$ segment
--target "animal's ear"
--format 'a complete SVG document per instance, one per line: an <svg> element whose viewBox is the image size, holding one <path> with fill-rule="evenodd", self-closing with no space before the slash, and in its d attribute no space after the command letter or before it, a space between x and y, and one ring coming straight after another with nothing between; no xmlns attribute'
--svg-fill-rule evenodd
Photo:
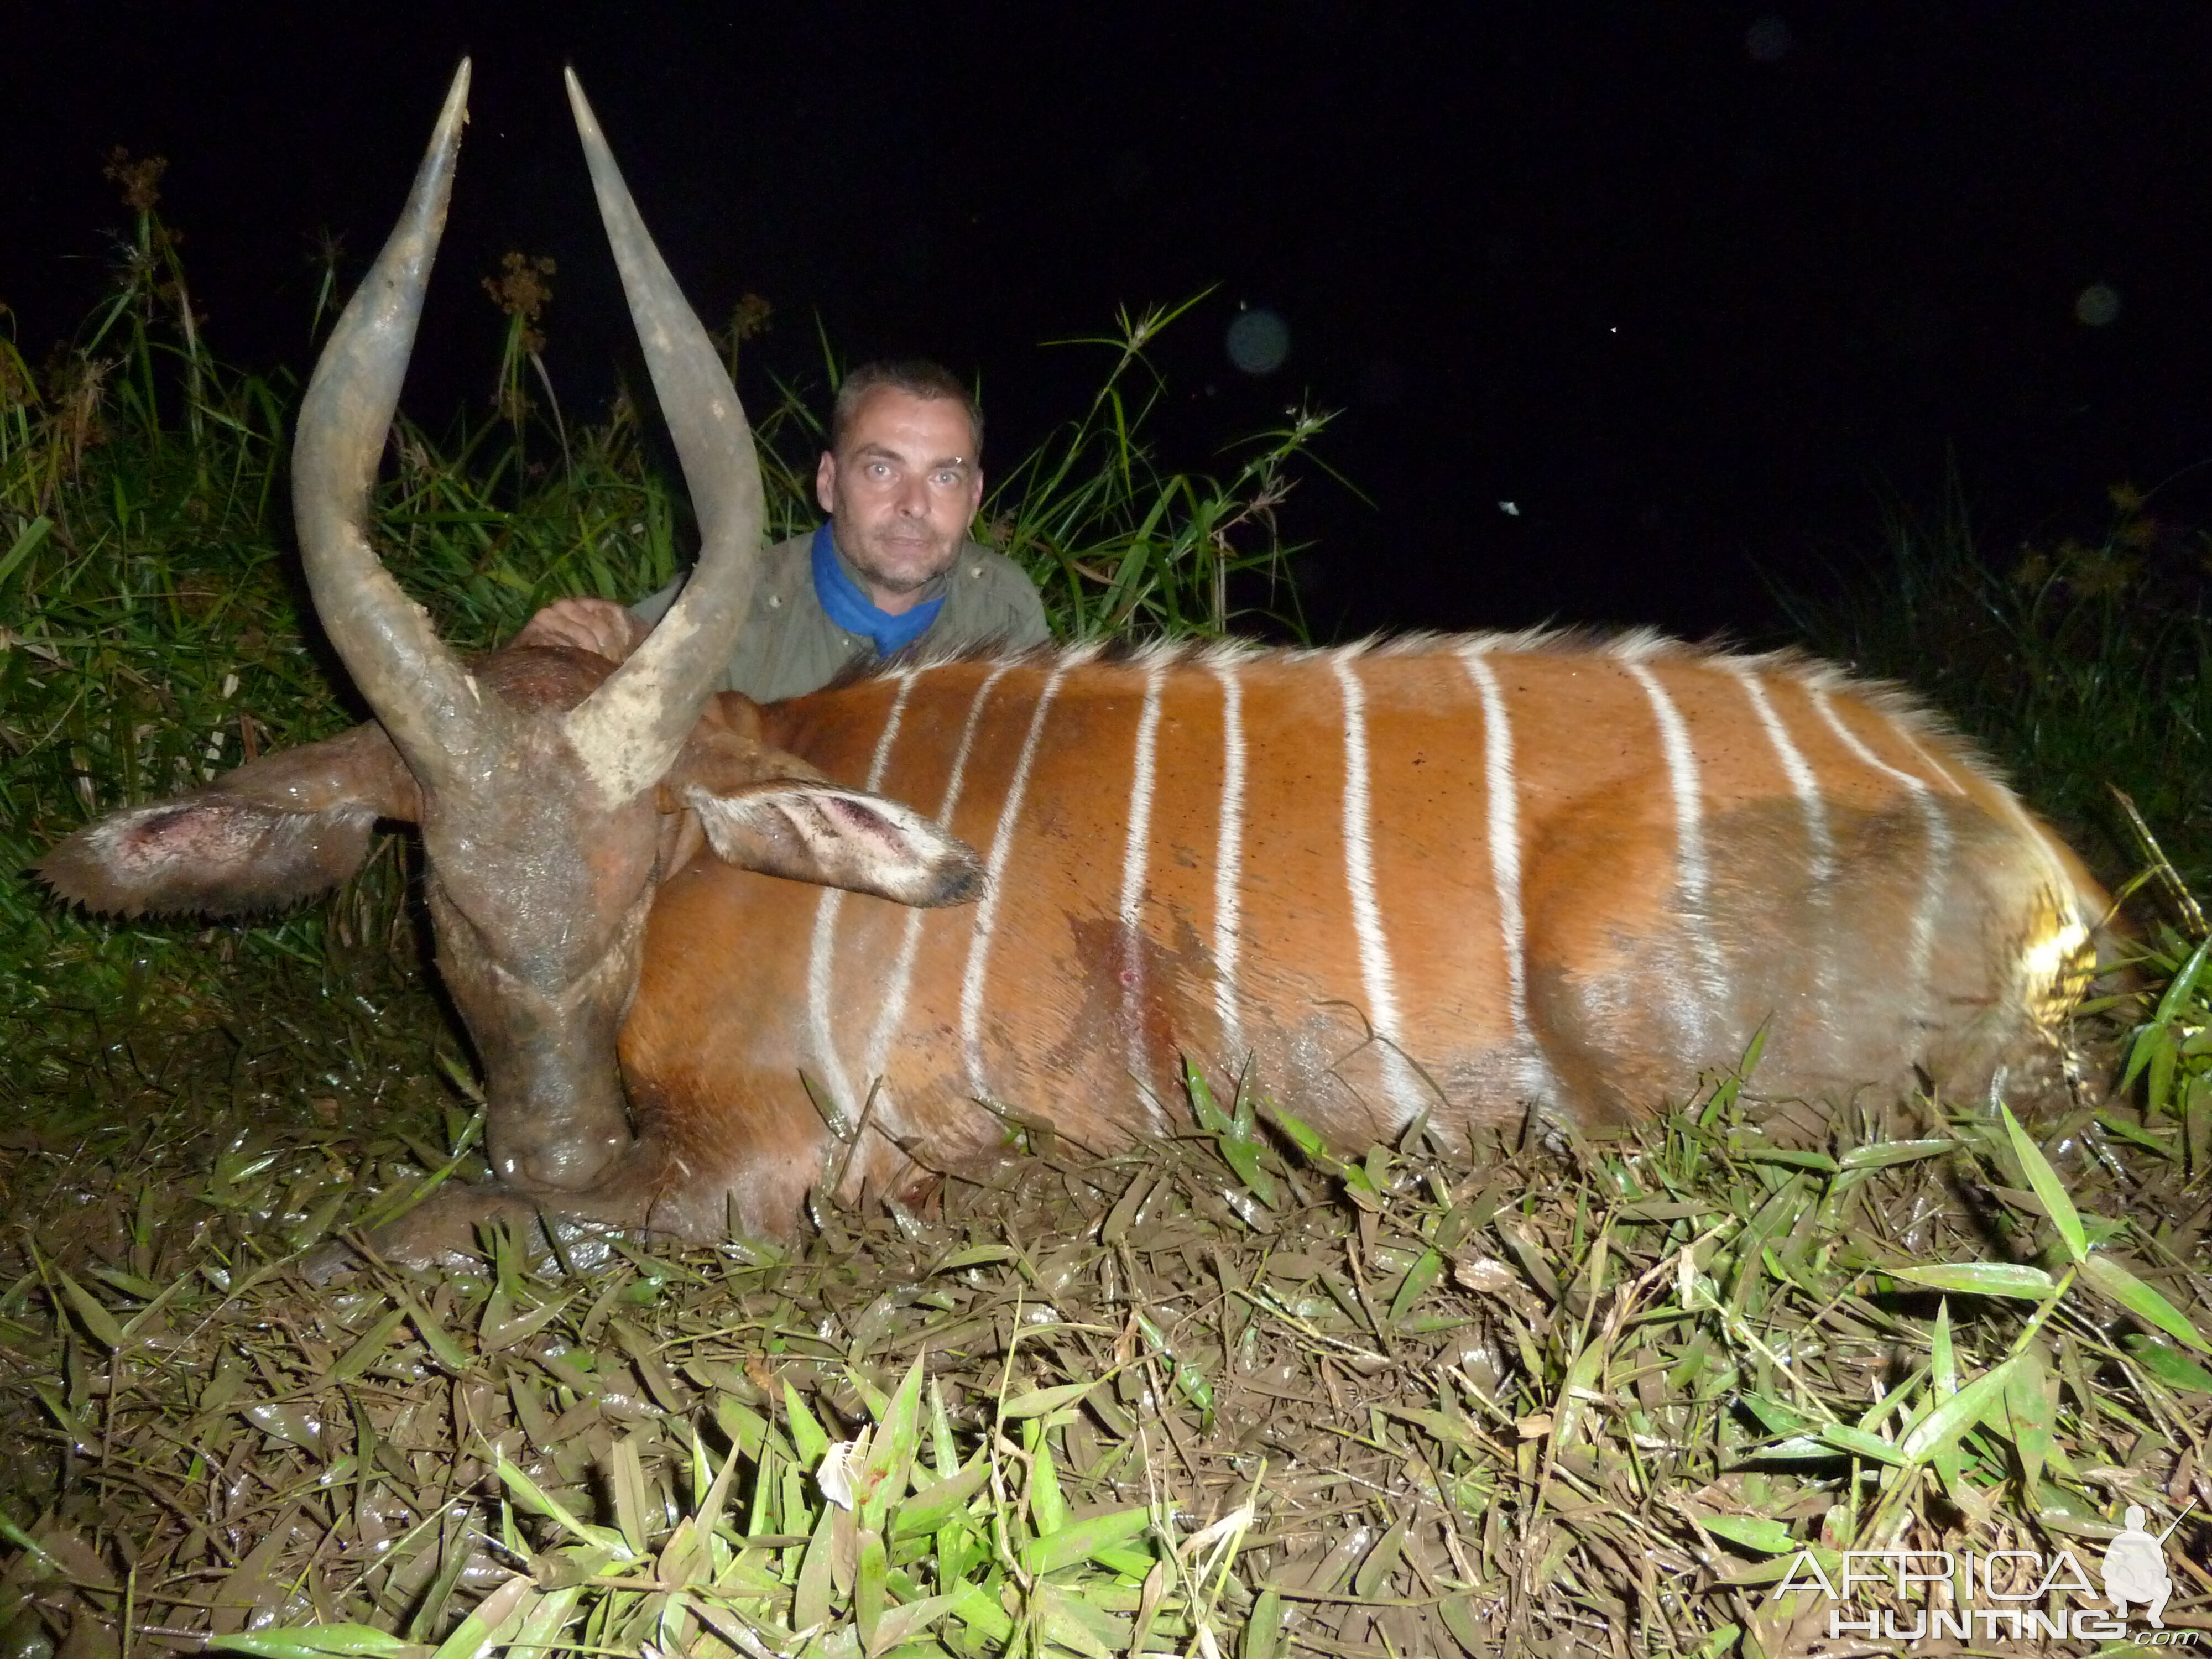
<svg viewBox="0 0 2212 1659"><path fill-rule="evenodd" d="M974 850L921 815L887 798L811 779L783 776L717 791L690 783L681 789L683 801L696 813L713 850L727 863L765 873L866 893L913 906L934 907L970 902L981 896L983 869Z"/></svg>
<svg viewBox="0 0 2212 1659"><path fill-rule="evenodd" d="M248 763L202 789L164 802L124 810L68 837L33 867L63 896L100 913L234 915L287 905L327 890L360 869L379 818L415 819L420 810L416 787L380 727L372 726Z"/></svg>

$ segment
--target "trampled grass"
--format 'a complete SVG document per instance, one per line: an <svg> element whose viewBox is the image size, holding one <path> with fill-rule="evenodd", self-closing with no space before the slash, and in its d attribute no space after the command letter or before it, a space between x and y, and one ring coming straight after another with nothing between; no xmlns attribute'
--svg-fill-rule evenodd
<svg viewBox="0 0 2212 1659"><path fill-rule="evenodd" d="M1328 1155L1254 1091L1229 1101L1195 1083L1180 1136L1100 1161L1046 1143L923 1216L825 1210L801 1247L665 1252L627 1242L565 1273L503 1242L479 1278L372 1273L331 1290L302 1282L305 1255L439 1179L478 1175L470 1062L427 987L397 842L330 906L258 926L97 925L58 912L21 873L46 843L100 812L349 721L291 574L282 494L289 386L223 368L199 339L174 252L147 200L123 284L70 356L38 374L0 342L0 1020L15 1107L0 1136L0 1631L12 1656L133 1659L150 1650L356 1655L1058 1653L1784 1655L1826 1646L1831 1606L1802 1584L1898 1551L2076 1553L2090 1572L2129 1503L2172 1522L2170 1626L2212 1629L2205 1553L2212 1320L2212 988L2201 920L2146 934L2154 1005L2121 1006L2129 1091L2025 1136L1985 1102L1924 1103L1910 1123L1842 1121L1819 1147L1775 1146L1754 1125L1755 1068L1619 1144L1516 1141L1455 1158L1419 1133L1353 1162ZM2077 823L2102 821L2097 776L2121 777L2191 875L2205 866L2188 786L2203 630L2181 586L2101 587L2087 549L2010 580L1970 569L1953 543L1900 542L1901 597L1807 613L1816 643L1916 678L2021 768L2032 797ZM488 645L556 592L625 597L665 581L681 557L683 514L624 408L596 422L525 408L544 381L514 311L495 414L442 439L406 428L380 507L380 544L459 644ZM1222 628L1279 568L1271 511L1317 423L1296 419L1218 482L1158 469L1142 444L1152 316L1124 320L1100 396L1000 485L988 531L1037 570L1063 634ZM806 514L807 404L787 397L761 419L781 521ZM1858 1584L1848 1615L1913 1619L1956 1601L1930 1583ZM1984 1651L2033 1648L1993 1626Z"/></svg>
<svg viewBox="0 0 2212 1659"><path fill-rule="evenodd" d="M301 1254L450 1152L391 1136L243 1146L207 1164L183 1146L159 1219L83 1201L90 1170L27 1160L40 1240L6 1299L9 1589L47 1628L216 1632L216 1645L264 1655L553 1650L728 1653L1796 1652L1826 1632L1829 1604L1780 1581L1839 1580L1847 1552L2099 1549L2127 1502L2168 1519L2203 1480L2212 1305L2201 1166L2171 1120L2107 1109L2058 1127L2052 1152L1978 1109L1936 1115L1903 1139L1851 1125L1812 1152L1766 1142L1732 1081L1632 1146L1501 1147L1472 1169L1415 1137L1348 1164L1303 1146L1296 1122L1197 1093L1194 1119L1177 1141L1101 1162L1042 1152L922 1218L830 1213L798 1255L617 1247L595 1272L542 1277L507 1243L481 1279L379 1273L334 1291L299 1283ZM2185 1553L2167 1621L2202 1620L2212 1580ZM1854 1601L1904 1619L1949 1601L1923 1586L1911 1596L1862 1586Z"/></svg>

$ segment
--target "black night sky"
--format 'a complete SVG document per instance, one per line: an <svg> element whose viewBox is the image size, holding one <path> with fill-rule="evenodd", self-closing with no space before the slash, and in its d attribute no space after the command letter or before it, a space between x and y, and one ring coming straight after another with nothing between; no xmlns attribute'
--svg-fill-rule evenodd
<svg viewBox="0 0 2212 1659"><path fill-rule="evenodd" d="M2166 485L2169 514L2212 523L2212 18L2201 4L1376 6L1305 0L1264 5L915 6L844 3L487 7L58 4L15 12L0 75L0 297L33 362L87 313L124 215L99 170L111 144L172 159L163 195L222 356L305 369L318 232L343 233L350 279L389 227L455 60L475 54L474 118L410 406L425 418L489 392L500 322L477 283L510 246L558 259L548 359L571 410L602 402L625 324L557 82L563 61L577 66L663 250L710 325L752 289L778 307L750 373L815 368L814 314L847 358L912 350L981 376L1000 463L1077 408L1105 358L1038 342L1107 331L1115 312L1219 288L1156 352L1178 397L1168 440L1187 463L1303 398L1345 411L1322 452L1372 502L1316 477L1295 505L1292 530L1320 539L1310 597L1322 630L1589 620L1759 630L1769 611L1756 572L1809 573L1820 550L1871 546L1885 497L1932 506L1953 464L1989 544L2101 520L2107 484ZM1223 349L1239 303L1273 308L1289 325L1290 356L1265 379L1240 373Z"/></svg>

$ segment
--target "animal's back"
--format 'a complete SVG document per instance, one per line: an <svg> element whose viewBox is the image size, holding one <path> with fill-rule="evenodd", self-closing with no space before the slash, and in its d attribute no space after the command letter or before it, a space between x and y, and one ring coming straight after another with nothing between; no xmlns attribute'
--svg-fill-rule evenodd
<svg viewBox="0 0 2212 1659"><path fill-rule="evenodd" d="M1079 651L900 671L769 710L770 738L829 773L932 813L985 858L991 884L977 907L926 912L696 861L662 890L623 1053L635 1096L692 1164L754 1159L744 1207L779 1208L818 1175L821 1124L799 1074L850 1122L874 1121L848 1177L896 1178L896 1140L940 1168L999 1139L1000 1123L970 1101L999 1101L1098 1148L1176 1121L1184 1056L1224 1085L1249 1058L1272 1093L1352 1144L1427 1112L1447 1133L1540 1112L1594 1127L1650 1112L1738 1058L1762 1023L1770 1026L1759 1086L1785 1098L1908 1085L1917 1066L1959 1088L2041 1055L2048 1023L2077 986L2101 897L2068 854L1970 759L1893 695L1852 687L1822 664L1693 651L1639 637L1595 647L1566 639L1492 636L1321 652L1164 648L1114 661Z"/></svg>

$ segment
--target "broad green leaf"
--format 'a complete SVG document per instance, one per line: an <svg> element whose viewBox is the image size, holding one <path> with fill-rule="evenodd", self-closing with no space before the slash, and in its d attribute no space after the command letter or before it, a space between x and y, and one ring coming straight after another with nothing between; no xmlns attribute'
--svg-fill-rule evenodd
<svg viewBox="0 0 2212 1659"><path fill-rule="evenodd" d="M579 1540L611 1551L618 1559L633 1559L624 1540L617 1531L584 1522L545 1492L526 1473L500 1454L495 1460L495 1471L526 1508L557 1522Z"/></svg>
<svg viewBox="0 0 2212 1659"><path fill-rule="evenodd" d="M1873 1170L1939 1155L1954 1149L1959 1143L1950 1139L1927 1139L1912 1140L1879 1142L1854 1148L1844 1153L1838 1162L1843 1170Z"/></svg>
<svg viewBox="0 0 2212 1659"><path fill-rule="evenodd" d="M957 1598L950 1595L931 1596L887 1609L878 1620L874 1638L865 1650L870 1659L892 1651L916 1638L952 1608Z"/></svg>
<svg viewBox="0 0 2212 1659"><path fill-rule="evenodd" d="M833 1592L831 1553L836 1519L840 1512L835 1505L825 1504L804 1553L793 1594L792 1618L794 1627L802 1630L823 1623L829 1618Z"/></svg>
<svg viewBox="0 0 2212 1659"><path fill-rule="evenodd" d="M632 1559L642 1558L647 1553L647 1536L646 1519L648 1502L643 1470L635 1438L628 1435L612 1443L610 1452L610 1481L617 1523Z"/></svg>
<svg viewBox="0 0 2212 1659"><path fill-rule="evenodd" d="M31 520L15 538L4 557L0 557L0 583L3 583L47 537L52 527L52 520L48 515L41 514Z"/></svg>
<svg viewBox="0 0 2212 1659"><path fill-rule="evenodd" d="M1985 1409L2002 1397L2008 1381L2018 1361L2008 1359L1967 1384L1949 1398L1939 1402L1909 1429L1897 1449L1908 1464L1923 1463L1957 1440L1980 1419Z"/></svg>
<svg viewBox="0 0 2212 1659"><path fill-rule="evenodd" d="M919 1354L884 1408L863 1466L863 1499L860 1514L861 1525L880 1532L890 1505L905 1495L920 1443L920 1404L924 1367Z"/></svg>
<svg viewBox="0 0 2212 1659"><path fill-rule="evenodd" d="M1960 1263L1884 1269L1893 1278L1948 1292L1978 1294L2039 1301L2050 1296L2057 1283L2045 1270L2021 1264L1997 1263Z"/></svg>
<svg viewBox="0 0 2212 1659"><path fill-rule="evenodd" d="M1271 1104L1268 1109L1269 1117L1292 1141L1301 1153L1308 1158L1326 1160L1326 1167L1334 1168L1336 1161L1327 1158L1325 1143L1322 1137L1301 1119L1279 1107Z"/></svg>
<svg viewBox="0 0 2212 1659"><path fill-rule="evenodd" d="M955 1474L933 1483L896 1508L891 1517L891 1536L903 1539L933 1531L965 1509L969 1500L988 1480L990 1468L986 1450L979 1449L966 1465Z"/></svg>
<svg viewBox="0 0 2212 1659"><path fill-rule="evenodd" d="M830 1437L790 1382L785 1380L784 1389L787 1423L799 1462L806 1468L814 1468L831 1443Z"/></svg>
<svg viewBox="0 0 2212 1659"><path fill-rule="evenodd" d="M480 1659L521 1622L540 1595L529 1576L519 1574L505 1582L478 1603L434 1652L433 1659Z"/></svg>
<svg viewBox="0 0 2212 1659"><path fill-rule="evenodd" d="M346 1381L356 1377L382 1355L393 1333L410 1318L405 1308L392 1307L339 1357L329 1374L332 1381Z"/></svg>
<svg viewBox="0 0 2212 1659"><path fill-rule="evenodd" d="M1048 1640L1085 1656L1085 1659L1118 1659L1130 1636L1127 1620L1115 1618L1089 1605L1082 1595L1051 1583L1039 1583L1029 1597L1029 1607L1039 1629Z"/></svg>
<svg viewBox="0 0 2212 1659"><path fill-rule="evenodd" d="M507 1348L533 1335L563 1314L569 1305L570 1297L551 1297L528 1313L519 1316L514 1314L512 1302L502 1287L494 1291L478 1328L478 1351L487 1353Z"/></svg>
<svg viewBox="0 0 2212 1659"><path fill-rule="evenodd" d="M2212 1395L2212 1373L2177 1351L2153 1339L2132 1334L2124 1340L2130 1358L2164 1386L2181 1391Z"/></svg>
<svg viewBox="0 0 2212 1659"><path fill-rule="evenodd" d="M1006 1401L1000 1413L1003 1419L1016 1420L1045 1415L1079 1401L1099 1386L1103 1377L1085 1382L1028 1390Z"/></svg>
<svg viewBox="0 0 2212 1659"><path fill-rule="evenodd" d="M117 1289L127 1297L142 1301L153 1301L167 1295L168 1291L141 1276L120 1268L91 1265L85 1269L88 1274ZM170 1291L191 1281L188 1275L184 1279L172 1282ZM134 1320L140 1316L133 1314Z"/></svg>
<svg viewBox="0 0 2212 1659"><path fill-rule="evenodd" d="M1219 1135L1228 1133L1232 1127L1229 1115L1220 1109L1203 1073L1187 1054L1182 1062L1184 1085L1195 1117L1200 1127L1210 1133Z"/></svg>
<svg viewBox="0 0 2212 1659"><path fill-rule="evenodd" d="M1406 1274L1390 1304L1388 1317L1392 1325L1397 1324L1413 1306L1442 1277L1443 1258L1437 1249L1426 1249Z"/></svg>
<svg viewBox="0 0 2212 1659"><path fill-rule="evenodd" d="M1133 1584L1140 1583L1160 1562L1158 1558L1139 1548L1110 1545L1097 1547L1091 1553L1091 1559Z"/></svg>
<svg viewBox="0 0 2212 1659"><path fill-rule="evenodd" d="M1419 1408L1385 1406L1381 1408L1390 1416L1416 1425L1448 1445L1474 1453L1483 1443L1473 1425L1462 1418L1456 1418L1438 1411Z"/></svg>
<svg viewBox="0 0 2212 1659"><path fill-rule="evenodd" d="M2014 1150L2034 1192L2043 1203L2074 1261L2085 1261L2089 1253L2087 1239L2079 1215L2063 1184L2042 1152L2027 1133L2008 1106L2000 1103L2000 1110Z"/></svg>
<svg viewBox="0 0 2212 1659"><path fill-rule="evenodd" d="M567 1625L585 1590L582 1584L571 1584L548 1592L529 1611L507 1646L508 1654L518 1656L543 1655L554 1648L556 1637Z"/></svg>
<svg viewBox="0 0 2212 1659"><path fill-rule="evenodd" d="M402 1656L426 1656L431 1651L426 1645L407 1642L384 1631L358 1624L346 1623L213 1635L205 1639L207 1648L255 1656L255 1659L296 1659L304 1655L366 1656L368 1659L402 1659Z"/></svg>
<svg viewBox="0 0 2212 1659"><path fill-rule="evenodd" d="M2112 1520L2100 1504L2094 1498L2045 1480L2036 1489L2035 1517L2044 1527L2100 1543L2111 1538Z"/></svg>
<svg viewBox="0 0 2212 1659"><path fill-rule="evenodd" d="M416 1298L402 1291L397 1297L422 1340L439 1364L451 1374L459 1376L470 1369L470 1358L442 1325Z"/></svg>
<svg viewBox="0 0 2212 1659"><path fill-rule="evenodd" d="M1931 1338L1929 1382L1934 1404L1938 1407L1956 1395L1959 1387L1947 1297L1940 1302ZM1959 1450L1955 1442L1936 1450L1929 1457L1947 1492L1954 1495L1961 1475Z"/></svg>
<svg viewBox="0 0 2212 1659"><path fill-rule="evenodd" d="M41 1577L68 1577L70 1568L37 1540L0 1513L0 1539L22 1551Z"/></svg>
<svg viewBox="0 0 2212 1659"><path fill-rule="evenodd" d="M1477 1622L1474 1596L1468 1591L1446 1595L1437 1607L1448 1631L1467 1652L1474 1653L1488 1651L1494 1641Z"/></svg>
<svg viewBox="0 0 2212 1659"><path fill-rule="evenodd" d="M2212 1346L2188 1318L2163 1295L2106 1255L2095 1253L2081 1262L2081 1274L2099 1291L2185 1345L2204 1352L2212 1352Z"/></svg>
<svg viewBox="0 0 2212 1659"><path fill-rule="evenodd" d="M1901 1464L1906 1462L1900 1448L1865 1430L1842 1424L1824 1424L1820 1430L1820 1438L1832 1446L1863 1457L1890 1464Z"/></svg>
<svg viewBox="0 0 2212 1659"><path fill-rule="evenodd" d="M2153 1021L2154 1025L2169 1025L2180 1016L2198 981L2205 972L2209 959L2212 959L2212 938L2208 938L2197 945L2188 959L2163 992Z"/></svg>
<svg viewBox="0 0 2212 1659"><path fill-rule="evenodd" d="M704 1494L699 1499L693 1519L702 1536L710 1533L720 1524L735 1476L744 1459L734 1450L724 1462L720 1470L714 1474ZM692 1448L696 1468L702 1470L711 1466L711 1457L694 1431L692 1437Z"/></svg>
<svg viewBox="0 0 2212 1659"><path fill-rule="evenodd" d="M890 1408L890 1398L861 1370L848 1364L843 1370L848 1384L859 1397L872 1419L880 1423Z"/></svg>
<svg viewBox="0 0 2212 1659"><path fill-rule="evenodd" d="M1097 1549L1121 1544L1143 1533L1150 1524L1150 1510L1139 1506L1072 1522L1050 1535L1032 1540L1023 1547L1018 1557L1024 1571L1034 1574L1046 1574L1083 1559Z"/></svg>
<svg viewBox="0 0 2212 1659"><path fill-rule="evenodd" d="M951 1616L990 1643L1002 1645L1012 1640L1016 1626L995 1597L981 1585L969 1581L954 1592Z"/></svg>
<svg viewBox="0 0 2212 1659"><path fill-rule="evenodd" d="M863 1528L860 1534L861 1540L854 1571L853 1615L866 1651L872 1655L882 1650L878 1644L878 1623L889 1601L887 1581L889 1573L887 1552L880 1534Z"/></svg>
<svg viewBox="0 0 2212 1659"><path fill-rule="evenodd" d="M1018 1259L1020 1252L1008 1244L979 1245L956 1252L937 1264L933 1272L939 1273L951 1272L973 1267L989 1265Z"/></svg>
<svg viewBox="0 0 2212 1659"><path fill-rule="evenodd" d="M1066 1523L1067 1512L1049 1442L1042 1433L1032 1432L1027 1437L1032 1442L1028 1492L1030 1520L1039 1535L1056 1534Z"/></svg>
<svg viewBox="0 0 2212 1659"><path fill-rule="evenodd" d="M2099 1113L2098 1126L2112 1136L2153 1152L2164 1158L2172 1159L2178 1156L2178 1148L2172 1140L2145 1130L2138 1125L2108 1111Z"/></svg>
<svg viewBox="0 0 2212 1659"><path fill-rule="evenodd" d="M2002 1393L2013 1443L2021 1460L2023 1490L2034 1492L2054 1449L2055 1430L2053 1403L2048 1387L2048 1374L2039 1351L2031 1344L2010 1360L2011 1375Z"/></svg>
<svg viewBox="0 0 2212 1659"><path fill-rule="evenodd" d="M1575 1444L1583 1421L1589 1410L1589 1396L1598 1392L1601 1372L1612 1350L1602 1342L1594 1341L1576 1352L1568 1367L1554 1412L1553 1446L1563 1447Z"/></svg>
<svg viewBox="0 0 2212 1659"><path fill-rule="evenodd" d="M1273 1659L1278 1651L1283 1613L1281 1597L1273 1587L1263 1589L1255 1598L1239 1650L1239 1659Z"/></svg>
<svg viewBox="0 0 2212 1659"><path fill-rule="evenodd" d="M120 1325L112 1314L65 1271L56 1265L50 1269L85 1329L103 1348L112 1353L125 1346L125 1340Z"/></svg>
<svg viewBox="0 0 2212 1659"><path fill-rule="evenodd" d="M933 1376L930 1383L930 1428L934 1474L940 1479L949 1479L959 1472L960 1466L957 1445L940 1381Z"/></svg>
<svg viewBox="0 0 2212 1659"><path fill-rule="evenodd" d="M1277 1202L1278 1192L1271 1176L1260 1163L1263 1143L1252 1135L1240 1135L1232 1130L1223 1133L1216 1143L1219 1152L1246 1190L1261 1204L1272 1209Z"/></svg>
<svg viewBox="0 0 2212 1659"><path fill-rule="evenodd" d="M1735 1155L1747 1162L1776 1164L1825 1174L1837 1173L1838 1166L1835 1159L1824 1153L1783 1147L1753 1142L1738 1148Z"/></svg>
<svg viewBox="0 0 2212 1659"><path fill-rule="evenodd" d="M1390 1581L1403 1557L1405 1542L1413 1520L1412 1513L1402 1513L1359 1564L1353 1578L1353 1595L1364 1599L1379 1598L1388 1593Z"/></svg>
<svg viewBox="0 0 2212 1659"><path fill-rule="evenodd" d="M1741 1398L1743 1405L1757 1417L1766 1430L1777 1433L1788 1433L1808 1426L1808 1419L1803 1413L1787 1405L1760 1395L1747 1393Z"/></svg>
<svg viewBox="0 0 2212 1659"><path fill-rule="evenodd" d="M1770 1555L1799 1548L1801 1541L1794 1537L1786 1523L1774 1519L1728 1516L1702 1516L1700 1524L1717 1536Z"/></svg>

